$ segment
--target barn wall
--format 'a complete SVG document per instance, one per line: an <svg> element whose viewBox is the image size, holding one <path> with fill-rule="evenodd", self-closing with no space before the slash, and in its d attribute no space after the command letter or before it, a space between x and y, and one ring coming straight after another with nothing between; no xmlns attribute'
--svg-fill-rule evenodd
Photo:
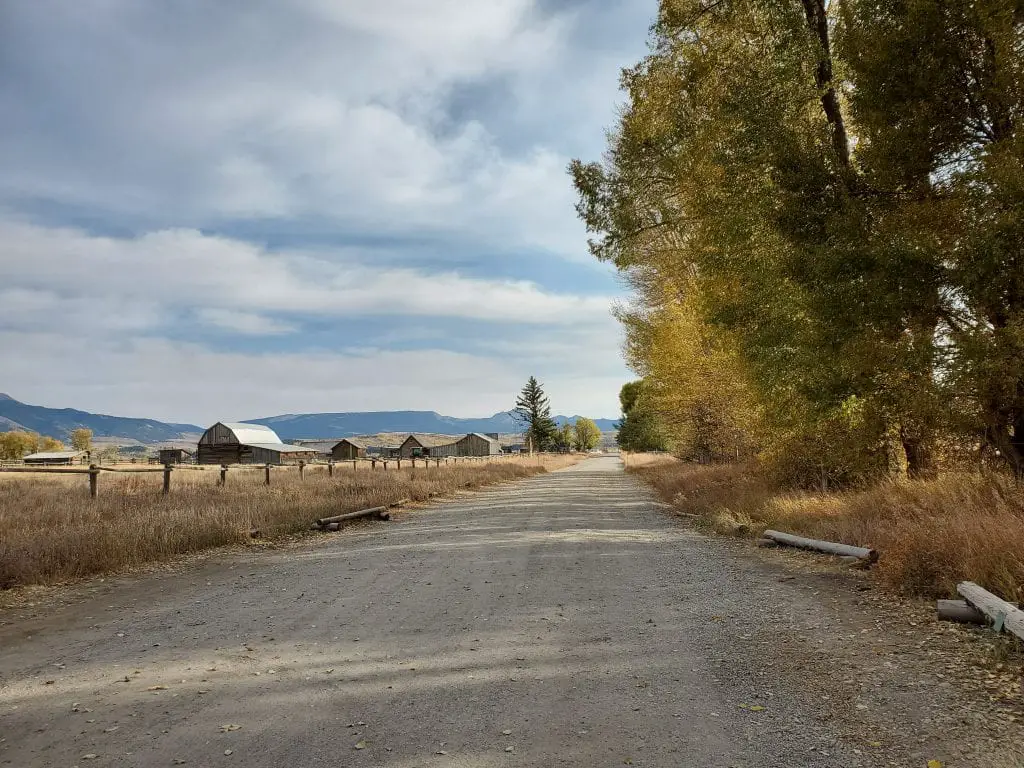
<svg viewBox="0 0 1024 768"><path fill-rule="evenodd" d="M486 456L500 453L500 448L490 441L483 438L475 434L470 434L459 440L456 444L459 456Z"/></svg>
<svg viewBox="0 0 1024 768"><path fill-rule="evenodd" d="M458 455L457 450L457 443L452 443L432 447L426 450L426 455L432 457L441 457L454 456Z"/></svg>
<svg viewBox="0 0 1024 768"><path fill-rule="evenodd" d="M251 449L237 444L229 445L204 444L200 443L198 447L196 460L198 464L211 465L246 463L251 463Z"/></svg>
<svg viewBox="0 0 1024 768"><path fill-rule="evenodd" d="M363 448L359 448L352 444L345 441L343 441L334 447L331 453L332 458L342 460L350 460L358 458L364 458L367 451Z"/></svg>
<svg viewBox="0 0 1024 768"><path fill-rule="evenodd" d="M236 439L232 431L218 422L207 430L200 439L199 445L216 445L237 444Z"/></svg>
<svg viewBox="0 0 1024 768"><path fill-rule="evenodd" d="M409 458L413 457L415 449L419 449L420 453L419 455L426 455L421 444L414 437L408 437L401 445L399 451L399 456L403 458Z"/></svg>

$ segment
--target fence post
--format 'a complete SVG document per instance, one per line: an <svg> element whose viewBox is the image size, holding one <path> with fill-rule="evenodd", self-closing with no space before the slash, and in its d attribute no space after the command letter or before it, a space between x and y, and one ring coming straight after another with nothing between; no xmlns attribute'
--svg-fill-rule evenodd
<svg viewBox="0 0 1024 768"><path fill-rule="evenodd" d="M333 477L334 462L331 460L332 461L328 461L328 473L329 477Z"/></svg>
<svg viewBox="0 0 1024 768"><path fill-rule="evenodd" d="M355 471L357 467L357 462L356 460L352 460L352 462L353 470Z"/></svg>
<svg viewBox="0 0 1024 768"><path fill-rule="evenodd" d="M301 458L298 462L298 470L300 481L303 479L305 462Z"/></svg>
<svg viewBox="0 0 1024 768"><path fill-rule="evenodd" d="M399 457L398 459L396 459L397 463L397 467L400 471L401 467L401 460Z"/></svg>
<svg viewBox="0 0 1024 768"><path fill-rule="evenodd" d="M271 466L269 463L265 465L265 485L268 486L272 483L270 481L271 475Z"/></svg>
<svg viewBox="0 0 1024 768"><path fill-rule="evenodd" d="M163 494L170 494L172 465L170 464L165 464L163 471Z"/></svg>
<svg viewBox="0 0 1024 768"><path fill-rule="evenodd" d="M219 485L224 486L226 485L226 480L228 469L227 465L221 465L220 472Z"/></svg>
<svg viewBox="0 0 1024 768"><path fill-rule="evenodd" d="M383 460L383 467L384 471L387 471L388 462L387 460Z"/></svg>
<svg viewBox="0 0 1024 768"><path fill-rule="evenodd" d="M89 464L89 479L90 497L94 499L98 497L98 484L99 470L95 464Z"/></svg>

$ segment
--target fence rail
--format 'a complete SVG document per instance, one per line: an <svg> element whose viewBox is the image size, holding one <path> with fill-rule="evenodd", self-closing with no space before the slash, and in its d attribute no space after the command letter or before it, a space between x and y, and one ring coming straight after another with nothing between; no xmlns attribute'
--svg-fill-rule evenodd
<svg viewBox="0 0 1024 768"><path fill-rule="evenodd" d="M300 480L304 479L306 470L312 467L325 467L329 477L333 477L336 467L351 467L352 472L358 470L360 465L376 472L378 463L382 465L382 471L389 471L389 463L394 470L401 470L404 461L407 468L430 468L432 461L435 468L462 463L484 463L509 459L528 454L497 454L485 456L415 457L405 458L373 458L308 462L300 461L295 464L239 464L225 465L167 464L160 466L116 467L91 464L87 467L19 464L12 466L12 462L0 462L0 473L88 475L90 498L95 499L99 494L99 477L101 473L143 474L152 473L163 473L162 493L169 494L171 490L171 477L174 470L219 471L218 486L226 486L228 473L247 470L264 472L264 485L270 486L272 472L296 470Z"/></svg>

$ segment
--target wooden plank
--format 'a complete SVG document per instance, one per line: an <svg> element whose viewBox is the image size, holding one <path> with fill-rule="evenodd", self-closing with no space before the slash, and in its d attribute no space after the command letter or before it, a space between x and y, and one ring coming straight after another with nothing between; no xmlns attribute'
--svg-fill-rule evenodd
<svg viewBox="0 0 1024 768"><path fill-rule="evenodd" d="M876 550L839 543L823 541L805 538L782 532L767 529L762 536L778 543L788 546L842 556L850 556L876 563L879 556Z"/></svg>
<svg viewBox="0 0 1024 768"><path fill-rule="evenodd" d="M962 623L979 624L987 624L987 619L985 614L975 608L964 600L937 600L937 619Z"/></svg>
<svg viewBox="0 0 1024 768"><path fill-rule="evenodd" d="M388 514L388 508L384 506L369 508L339 515L318 519L317 524L322 527L334 523L338 523L364 517L377 516L383 519L389 519L383 516Z"/></svg>
<svg viewBox="0 0 1024 768"><path fill-rule="evenodd" d="M89 474L91 470L84 468L73 468L65 469L57 467L30 466L20 467L0 467L0 472L7 473L65 474L69 475L78 474Z"/></svg>
<svg viewBox="0 0 1024 768"><path fill-rule="evenodd" d="M996 596L973 582L967 581L959 583L956 590L966 601L986 615L993 624L997 631L1006 630L1024 641L1024 612L1016 606Z"/></svg>

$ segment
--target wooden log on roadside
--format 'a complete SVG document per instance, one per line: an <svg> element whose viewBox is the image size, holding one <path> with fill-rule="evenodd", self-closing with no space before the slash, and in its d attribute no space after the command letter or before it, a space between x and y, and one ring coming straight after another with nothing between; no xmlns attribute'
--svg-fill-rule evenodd
<svg viewBox="0 0 1024 768"><path fill-rule="evenodd" d="M388 514L388 508L384 506L369 508L339 515L323 518L316 520L317 524L322 527L334 523L339 523L364 517L378 516L382 519L389 519L381 516Z"/></svg>
<svg viewBox="0 0 1024 768"><path fill-rule="evenodd" d="M787 546L842 556L850 556L873 563L877 561L879 556L876 550L839 543L810 539L782 532L771 530L765 530L763 537Z"/></svg>
<svg viewBox="0 0 1024 768"><path fill-rule="evenodd" d="M973 624L987 624L986 615L964 600L940 599L937 603L937 619L942 620Z"/></svg>
<svg viewBox="0 0 1024 768"><path fill-rule="evenodd" d="M1024 641L1024 612L1016 606L994 595L973 582L967 581L959 583L956 590L967 602L980 611L989 619L997 631L1008 631Z"/></svg>

